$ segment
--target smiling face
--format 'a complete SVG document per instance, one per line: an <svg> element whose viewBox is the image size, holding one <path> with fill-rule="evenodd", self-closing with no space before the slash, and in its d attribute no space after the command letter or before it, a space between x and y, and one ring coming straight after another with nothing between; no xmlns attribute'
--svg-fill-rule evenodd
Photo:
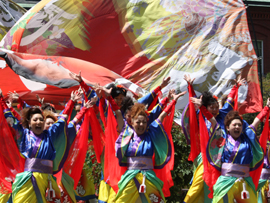
<svg viewBox="0 0 270 203"><path fill-rule="evenodd" d="M55 122L52 118L48 117L50 118L46 118L45 125L44 126L44 130L48 130L53 124Z"/></svg>
<svg viewBox="0 0 270 203"><path fill-rule="evenodd" d="M146 117L142 115L138 115L137 118L133 118L132 121L132 126L135 131L139 137L141 135L146 131L147 125L147 119Z"/></svg>
<svg viewBox="0 0 270 203"><path fill-rule="evenodd" d="M125 96L121 94L120 94L114 98L114 100L118 106L119 107L123 106L122 105L122 102Z"/></svg>
<svg viewBox="0 0 270 203"><path fill-rule="evenodd" d="M207 106L207 110L215 117L218 115L219 111L219 107L218 102L214 102L216 103L213 103Z"/></svg>
<svg viewBox="0 0 270 203"><path fill-rule="evenodd" d="M235 139L236 139L241 135L242 131L242 123L240 119L236 119L232 120L230 124L228 125L230 126L226 126L226 128L229 134Z"/></svg>
<svg viewBox="0 0 270 203"><path fill-rule="evenodd" d="M39 135L43 132L44 128L44 123L45 125L44 119L42 115L43 114L35 113L37 114L33 114L30 119L29 127L35 135Z"/></svg>

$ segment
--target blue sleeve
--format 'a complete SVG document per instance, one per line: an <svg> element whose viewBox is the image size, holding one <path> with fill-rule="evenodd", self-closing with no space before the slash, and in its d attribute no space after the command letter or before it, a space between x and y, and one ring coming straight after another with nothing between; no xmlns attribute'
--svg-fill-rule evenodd
<svg viewBox="0 0 270 203"><path fill-rule="evenodd" d="M96 92L91 88L90 87L86 94L89 101L90 100L92 99L90 98L97 97L98 99L96 105L99 106L99 98L97 96Z"/></svg>
<svg viewBox="0 0 270 203"><path fill-rule="evenodd" d="M163 105L160 103L159 103L149 112L147 113L149 113L148 120L148 125L152 123L153 121L157 119L160 114L163 110Z"/></svg>
<svg viewBox="0 0 270 203"><path fill-rule="evenodd" d="M51 136L51 138L53 142L56 141L57 138L59 134L63 132L65 130L66 120L62 117L60 117L49 129L48 131L50 136Z"/></svg>
<svg viewBox="0 0 270 203"><path fill-rule="evenodd" d="M69 122L67 129L67 133L69 140L69 146L71 146L75 138L77 133L76 129L76 125L74 121L75 120L73 120Z"/></svg>
<svg viewBox="0 0 270 203"><path fill-rule="evenodd" d="M24 131L24 129L20 122L17 119L12 113L10 110L11 109L7 109L4 111L4 115L7 120L7 121L11 127L15 129L19 134L20 135L16 137L17 142L20 142L21 139Z"/></svg>
<svg viewBox="0 0 270 203"><path fill-rule="evenodd" d="M229 112L232 110L233 110L233 105L231 100L227 99L223 107L221 107L223 108L219 110L219 115L221 115L221 117L225 118L225 117L228 113Z"/></svg>
<svg viewBox="0 0 270 203"><path fill-rule="evenodd" d="M154 99L157 95L153 92L153 91L149 93L139 99L138 98L138 102L143 104L146 105L150 106Z"/></svg>

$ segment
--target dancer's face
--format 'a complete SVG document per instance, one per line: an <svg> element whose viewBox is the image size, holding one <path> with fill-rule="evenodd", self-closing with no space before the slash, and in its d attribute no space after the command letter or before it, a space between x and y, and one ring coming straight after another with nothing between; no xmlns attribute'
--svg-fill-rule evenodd
<svg viewBox="0 0 270 203"><path fill-rule="evenodd" d="M131 115L129 110L128 109L125 115L125 118L128 124L131 125L132 125L131 119Z"/></svg>
<svg viewBox="0 0 270 203"><path fill-rule="evenodd" d="M48 130L53 124L55 121L51 118L46 118L45 125L44 126L44 130Z"/></svg>
<svg viewBox="0 0 270 203"><path fill-rule="evenodd" d="M235 139L236 139L241 135L242 131L242 123L240 119L236 119L232 120L230 124L228 125L230 126L226 126L226 128L229 134Z"/></svg>
<svg viewBox="0 0 270 203"><path fill-rule="evenodd" d="M120 107L122 106L122 102L125 96L121 94L118 95L118 96L114 98L115 101L119 108Z"/></svg>
<svg viewBox="0 0 270 203"><path fill-rule="evenodd" d="M139 137L141 135L146 131L147 125L147 118L144 116L142 115L140 115L136 118L132 119L132 126L135 131Z"/></svg>
<svg viewBox="0 0 270 203"><path fill-rule="evenodd" d="M44 128L44 123L45 125L44 119L42 114L36 113L37 114L33 114L31 117L29 125L30 128L34 134L39 135L43 132Z"/></svg>
<svg viewBox="0 0 270 203"><path fill-rule="evenodd" d="M219 111L219 107L218 102L214 102L216 103L213 103L207 106L207 110L215 117L218 115Z"/></svg>

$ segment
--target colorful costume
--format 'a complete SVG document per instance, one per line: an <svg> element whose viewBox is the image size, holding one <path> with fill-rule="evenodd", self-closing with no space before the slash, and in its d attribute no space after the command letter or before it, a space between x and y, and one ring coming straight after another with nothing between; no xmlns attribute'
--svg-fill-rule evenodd
<svg viewBox="0 0 270 203"><path fill-rule="evenodd" d="M61 118L55 123L52 126L49 130L45 130L41 135L37 136L29 129L25 129L20 125L18 120L6 109L5 113L5 117L11 117L14 119L14 123L12 127L18 132L17 141L18 146L21 153L26 159L24 172L17 174L15 181L12 186L12 196L13 202L40 202L38 203L46 202L46 196L45 192L47 188L54 190L56 198L60 200L61 196L60 191L54 178L52 175L53 173L53 162L56 156L56 152L54 144L58 141L59 136L64 130L66 123L65 119ZM53 196L50 191L48 193L48 201Z"/></svg>
<svg viewBox="0 0 270 203"><path fill-rule="evenodd" d="M256 202L256 198L255 187L252 179L249 174L250 171L257 169L263 160L263 151L257 139L254 127L252 125L245 128L239 138L235 140L228 134L224 134L219 124L217 124L213 130L213 132L208 143L206 153L208 160L216 169L221 170L221 175L214 186L214 192L213 203L222 202L234 202L234 198L238 202ZM250 197L249 199L242 199L241 194L244 185L245 185Z"/></svg>
<svg viewBox="0 0 270 203"><path fill-rule="evenodd" d="M152 169L155 168L163 168L169 160L171 155L171 146L167 135L161 122L157 119L149 125L149 127L143 135L138 136L136 133L126 122L115 144L117 157L119 161L119 166L126 166L129 168L122 177L118 184L119 190L116 196L115 202L127 202L134 203L140 196L142 203L151 202L151 199L156 198L159 202L166 201L162 191L163 183L160 179L158 179ZM146 193L139 193L138 191L143 179L145 179ZM153 164L152 157L155 151L155 164Z"/></svg>
<svg viewBox="0 0 270 203"><path fill-rule="evenodd" d="M211 201L207 194L209 193L207 185L204 183L203 178L203 166L201 154L199 154L193 163L194 167L194 174L192 184L188 191L188 192L184 200L185 203L194 203L192 202L201 203L210 203ZM219 110L219 114L216 117L217 123L221 123L220 128L222 129L223 133L225 133L224 120L228 112L232 110L233 109L233 105L231 99L227 99L222 109ZM206 124L209 132L211 132L211 124L210 122L206 120ZM187 134L187 130L184 130L186 137L190 137ZM184 122L184 120L182 117L182 121Z"/></svg>

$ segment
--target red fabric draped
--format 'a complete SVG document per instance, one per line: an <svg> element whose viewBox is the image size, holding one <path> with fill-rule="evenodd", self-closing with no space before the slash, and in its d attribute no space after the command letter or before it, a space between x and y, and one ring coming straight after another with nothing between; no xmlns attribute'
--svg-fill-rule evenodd
<svg viewBox="0 0 270 203"><path fill-rule="evenodd" d="M90 123L92 134L94 148L98 164L99 163L101 163L101 155L103 150L104 144L102 141L103 136L104 138L104 133L96 116L95 112L93 108L91 108L89 109L90 113Z"/></svg>
<svg viewBox="0 0 270 203"><path fill-rule="evenodd" d="M16 131L8 125L8 124L3 113L3 109L1 104L0 106L0 159L0 189L0 193L5 194L11 193L12 191L11 185L10 181L14 182L16 174L24 171L24 165L25 159L21 156L15 141L14 139L16 135Z"/></svg>
<svg viewBox="0 0 270 203"><path fill-rule="evenodd" d="M169 188L173 186L174 184L172 179L171 172L173 170L174 164L174 146L172 137L171 132L173 122L175 107L174 105L169 115L164 118L163 125L165 130L169 138L169 139L171 146L171 158L167 164L161 169L154 169L154 171L159 179L163 181L164 184L162 190L164 194L165 197L169 197L171 194ZM153 164L154 162L154 157L153 159Z"/></svg>
<svg viewBox="0 0 270 203"><path fill-rule="evenodd" d="M268 120L269 118L269 114L268 112L266 119L267 122L265 122L262 134L261 134L259 142L264 151L264 155L266 152L266 148L268 136L269 130L269 124ZM255 170L250 172L250 176L252 177L253 181L254 184L256 189L257 189L261 173L263 167L263 163Z"/></svg>
<svg viewBox="0 0 270 203"><path fill-rule="evenodd" d="M108 106L107 125L105 131L105 153L104 176L104 180L113 188L116 193L118 192L118 182L120 181L121 177L125 172L127 169L127 167L123 167L119 166L119 162L117 157L116 156L115 147L115 143L118 137L117 128L117 123L112 111L113 110L109 107Z"/></svg>
<svg viewBox="0 0 270 203"><path fill-rule="evenodd" d="M238 92L239 88L237 85L236 92L234 100L234 110L237 111L238 109Z"/></svg>
<svg viewBox="0 0 270 203"><path fill-rule="evenodd" d="M191 146L190 153L188 159L188 160L193 161L194 161L196 157L200 154L201 151L200 144L199 128L198 126L197 117L196 113L195 106L192 102L191 99L195 94L195 93L191 85L188 85L189 97L189 109L190 115L189 119L190 125L190 148Z"/></svg>
<svg viewBox="0 0 270 203"><path fill-rule="evenodd" d="M99 108L100 116L103 123L104 127L106 127L106 122L105 118L104 111L103 107L105 106L105 100L102 96L100 99Z"/></svg>
<svg viewBox="0 0 270 203"><path fill-rule="evenodd" d="M203 178L205 182L208 186L209 187L210 193L208 196L209 198L213 198L213 187L217 180L220 175L220 172L209 163L207 158L206 153L207 146L209 139L209 134L203 117L201 111L199 114L199 120L200 126L199 124L201 143L200 141L201 146L201 150L203 161L204 171Z"/></svg>
<svg viewBox="0 0 270 203"><path fill-rule="evenodd" d="M82 171L85 159L88 146L89 125L91 113L89 110L85 113L84 120L78 133L71 147L68 155L68 159L66 161L63 168L65 172L73 178L74 182L74 189L76 189L79 180L81 176L81 171Z"/></svg>
<svg viewBox="0 0 270 203"><path fill-rule="evenodd" d="M153 100L153 102L151 103L147 109L149 111L151 111L156 105L158 101L158 97L161 96L162 92L160 90Z"/></svg>

